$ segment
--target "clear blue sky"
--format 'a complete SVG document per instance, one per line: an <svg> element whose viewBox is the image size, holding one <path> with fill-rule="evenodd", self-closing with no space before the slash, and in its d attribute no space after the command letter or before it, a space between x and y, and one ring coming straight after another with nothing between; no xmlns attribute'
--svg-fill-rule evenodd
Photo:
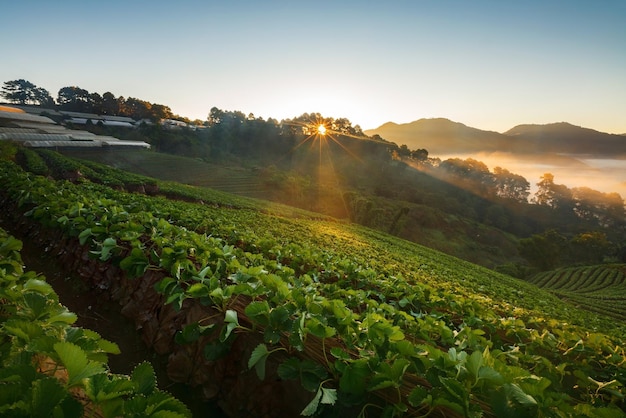
<svg viewBox="0 0 626 418"><path fill-rule="evenodd" d="M426 117L445 117L478 128L503 132L520 123L567 122L611 133L626 133L626 0L553 1L547 0L509 1L491 0L457 1L441 0L231 1L91 0L38 1L3 1L0 14L0 82L22 78L48 90L55 99L60 88L73 85L100 94L109 91L117 96L132 97L170 106L177 115L205 120L211 106L279 119L295 117L305 112L319 112L328 117L346 117L366 130L388 121L403 123Z"/></svg>

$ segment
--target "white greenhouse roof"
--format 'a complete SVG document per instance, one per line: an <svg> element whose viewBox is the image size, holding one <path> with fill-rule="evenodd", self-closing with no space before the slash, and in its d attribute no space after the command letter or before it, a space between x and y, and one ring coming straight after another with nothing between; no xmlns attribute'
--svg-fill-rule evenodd
<svg viewBox="0 0 626 418"><path fill-rule="evenodd" d="M0 119L6 119L14 121L31 122L53 124L55 123L52 119L42 116L25 113L12 112L0 111Z"/></svg>

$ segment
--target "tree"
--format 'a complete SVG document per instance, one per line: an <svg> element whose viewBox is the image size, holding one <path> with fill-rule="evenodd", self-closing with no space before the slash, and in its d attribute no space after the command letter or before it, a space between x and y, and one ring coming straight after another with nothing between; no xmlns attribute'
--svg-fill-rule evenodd
<svg viewBox="0 0 626 418"><path fill-rule="evenodd" d="M401 145L398 151L398 154L402 157L407 157L411 155L411 151L408 148L406 144L402 144L404 145Z"/></svg>
<svg viewBox="0 0 626 418"><path fill-rule="evenodd" d="M490 194L494 183L494 179L488 168L483 162L470 158L463 160L459 158L451 158L442 162L439 167L455 177L457 185L484 196Z"/></svg>
<svg viewBox="0 0 626 418"><path fill-rule="evenodd" d="M54 108L56 104L54 100L50 94L47 90L43 88L37 87L34 91L34 102L39 105L46 108Z"/></svg>
<svg viewBox="0 0 626 418"><path fill-rule="evenodd" d="M158 121L164 119L171 119L173 116L171 109L167 106L159 104L152 104L151 111L151 116L149 117L151 120Z"/></svg>
<svg viewBox="0 0 626 418"><path fill-rule="evenodd" d="M540 205L544 205L556 209L568 209L573 208L573 198L571 190L562 184L556 184L554 181L554 175L550 173L546 173L540 177L540 181L537 183L538 189L535 195L534 202Z"/></svg>
<svg viewBox="0 0 626 418"><path fill-rule="evenodd" d="M541 271L545 271L553 269L561 264L562 255L567 246L567 239L554 230L550 230L540 234L535 234L528 238L520 239L518 249L521 256L526 259L529 264Z"/></svg>
<svg viewBox="0 0 626 418"><path fill-rule="evenodd" d="M105 92L102 96L102 114L107 115L119 115L119 109L120 111L118 99L110 92Z"/></svg>
<svg viewBox="0 0 626 418"><path fill-rule="evenodd" d="M622 226L625 221L625 214L624 201L618 193L605 193L586 187L572 188L572 193L575 204L574 212L581 218L587 221L596 222L603 227L611 227Z"/></svg>
<svg viewBox="0 0 626 418"><path fill-rule="evenodd" d="M506 169L499 167L494 167L494 183L496 194L498 197L523 203L527 203L530 192L530 183L522 176L512 173Z"/></svg>
<svg viewBox="0 0 626 418"><path fill-rule="evenodd" d="M126 100L125 107L125 112L126 116L139 120L142 119L149 119L152 115L151 110L152 106L149 102L134 98L130 97Z"/></svg>
<svg viewBox="0 0 626 418"><path fill-rule="evenodd" d="M429 152L425 149L419 149L411 151L411 158L412 158L419 161L424 161L428 160Z"/></svg>
<svg viewBox="0 0 626 418"><path fill-rule="evenodd" d="M597 264L602 262L605 256L609 253L613 246L607 239L606 234L599 232L586 232L576 235L570 242L572 260L577 263L590 264Z"/></svg>
<svg viewBox="0 0 626 418"><path fill-rule="evenodd" d="M32 104L48 107L54 107L54 101L47 90L39 87L30 82L23 79L18 80L8 81L4 83L1 95L9 102L23 105Z"/></svg>
<svg viewBox="0 0 626 418"><path fill-rule="evenodd" d="M58 93L57 102L62 109L67 110L81 112L87 112L92 110L92 99L89 92L87 90L74 86L60 88Z"/></svg>

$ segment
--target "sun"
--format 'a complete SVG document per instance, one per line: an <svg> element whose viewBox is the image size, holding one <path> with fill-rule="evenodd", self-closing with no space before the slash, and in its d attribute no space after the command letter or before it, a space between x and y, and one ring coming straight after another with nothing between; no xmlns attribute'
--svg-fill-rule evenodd
<svg viewBox="0 0 626 418"><path fill-rule="evenodd" d="M323 136L327 133L327 129L325 125L323 124L319 124L317 127L317 132L318 134Z"/></svg>

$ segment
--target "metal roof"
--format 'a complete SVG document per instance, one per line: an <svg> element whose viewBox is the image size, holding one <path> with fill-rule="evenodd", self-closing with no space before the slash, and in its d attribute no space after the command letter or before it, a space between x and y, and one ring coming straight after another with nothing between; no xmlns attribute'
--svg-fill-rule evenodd
<svg viewBox="0 0 626 418"><path fill-rule="evenodd" d="M104 147L105 146L130 146L137 147L150 148L150 144L147 143L142 141L134 141L118 140L116 141L102 141Z"/></svg>
<svg viewBox="0 0 626 418"><path fill-rule="evenodd" d="M37 129L33 129L16 127L0 127L0 134L5 133L9 134L12 133L37 133L41 132Z"/></svg>
<svg viewBox="0 0 626 418"><path fill-rule="evenodd" d="M16 132L14 133L4 133L0 134L0 139L12 140L19 141L66 141L71 139L68 135L58 134L33 133L31 132Z"/></svg>
<svg viewBox="0 0 626 418"><path fill-rule="evenodd" d="M101 147L102 143L98 141L46 141L42 140L40 141L24 141L23 144L25 146L35 148L44 148L67 147Z"/></svg>
<svg viewBox="0 0 626 418"><path fill-rule="evenodd" d="M42 116L35 115L26 113L8 112L4 111L0 111L0 119L7 119L13 121L33 122L42 123L54 124L55 123L52 119Z"/></svg>
<svg viewBox="0 0 626 418"><path fill-rule="evenodd" d="M67 131L67 128L60 125L54 124L48 124L28 122L18 122L14 121L10 123L19 128L35 129L42 132L47 133L57 133Z"/></svg>

